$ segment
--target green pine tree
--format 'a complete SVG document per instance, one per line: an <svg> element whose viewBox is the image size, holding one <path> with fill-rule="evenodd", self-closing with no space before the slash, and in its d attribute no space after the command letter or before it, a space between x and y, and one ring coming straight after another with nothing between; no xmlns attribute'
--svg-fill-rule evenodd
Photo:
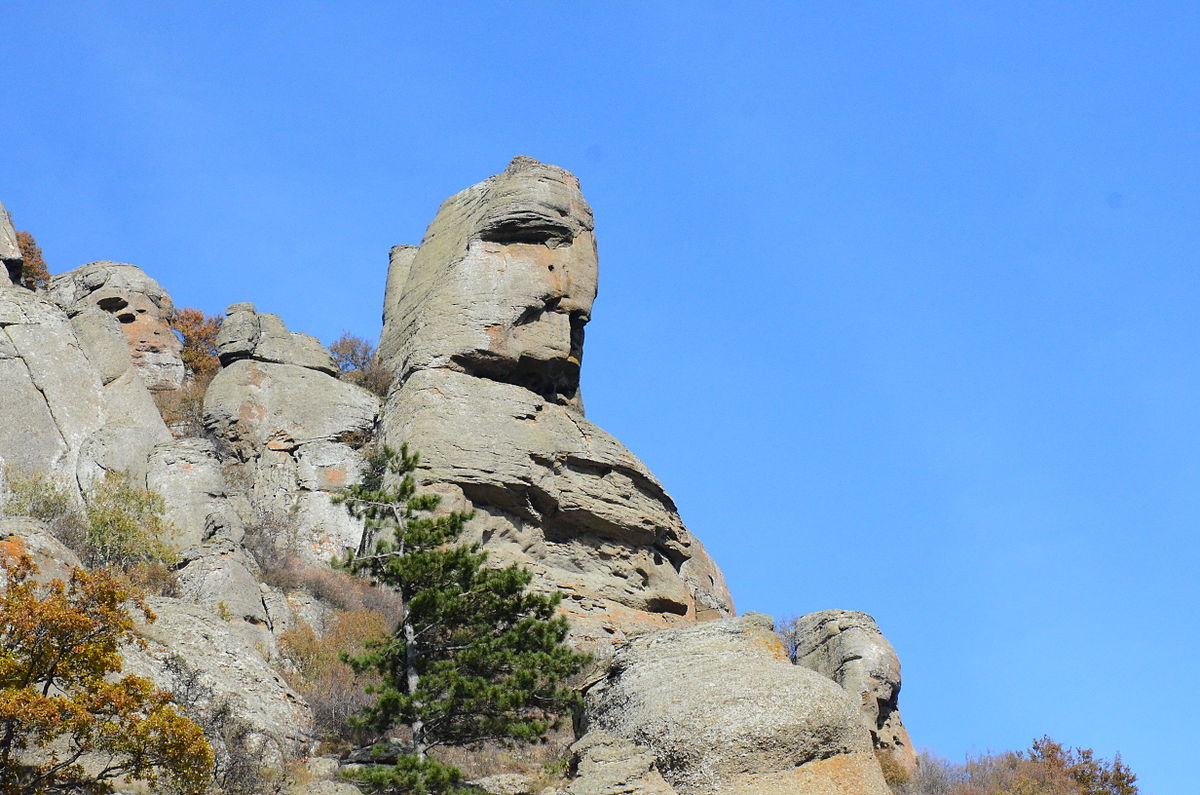
<svg viewBox="0 0 1200 795"><path fill-rule="evenodd" d="M488 568L487 555L477 543L462 543L459 537L471 514L456 512L437 516L438 496L418 493L412 474L419 460L404 447L398 452L388 448L372 457L362 484L348 488L336 499L365 524L364 541L348 566L394 589L404 602L404 615L394 634L371 645L366 654L348 660L358 671L373 670L383 676L376 703L360 718L361 725L380 734L400 724L411 732L412 752L392 767L377 766L360 773L358 783L374 793L430 793L454 791L460 778L457 770L427 757L430 750L442 745L461 745L490 740L509 742L539 740L575 709L579 696L562 682L583 668L589 658L562 645L568 630L565 618L555 613L560 596L530 593L531 574L518 566Z"/></svg>

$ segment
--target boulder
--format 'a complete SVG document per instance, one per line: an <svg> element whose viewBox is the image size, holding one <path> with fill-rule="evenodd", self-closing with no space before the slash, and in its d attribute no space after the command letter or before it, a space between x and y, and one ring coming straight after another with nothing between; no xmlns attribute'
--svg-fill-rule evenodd
<svg viewBox="0 0 1200 795"><path fill-rule="evenodd" d="M170 297L159 284L134 265L99 260L52 278L47 288L51 298L73 316L91 308L97 308L115 317L126 339L133 361L150 391L168 391L180 388L185 375L182 357L182 343L170 327L174 307Z"/></svg>
<svg viewBox="0 0 1200 795"><path fill-rule="evenodd" d="M333 375L338 372L330 353L316 338L309 335L289 331L277 315L257 312L252 303L238 303L229 307L216 341L220 361L224 366L243 358L253 358L261 361L300 366Z"/></svg>
<svg viewBox="0 0 1200 795"><path fill-rule="evenodd" d="M89 307L71 317L71 325L85 354L98 371L103 384L107 385L126 373L131 368L133 362L129 348L119 323L113 315L96 307Z"/></svg>
<svg viewBox="0 0 1200 795"><path fill-rule="evenodd" d="M0 205L0 286L15 285L20 284L22 277L22 256L15 231L10 217L2 202Z"/></svg>
<svg viewBox="0 0 1200 795"><path fill-rule="evenodd" d="M753 614L639 635L615 651L608 674L587 691L586 722L588 732L602 730L650 750L664 779L680 793L795 793L799 795L889 795L866 729L859 723L857 706L843 689L824 676L791 664L767 617Z"/></svg>
<svg viewBox="0 0 1200 795"><path fill-rule="evenodd" d="M203 606L217 615L269 628L268 616L258 581L252 572L250 563L241 549L226 549L223 555L214 551L189 560L177 571L179 595L190 602Z"/></svg>
<svg viewBox="0 0 1200 795"><path fill-rule="evenodd" d="M146 482L148 487L163 497L165 508L164 518L176 529L171 545L181 551L204 542L211 515L228 509L227 488L222 469L212 442L194 437L175 440L168 440L155 446L148 455Z"/></svg>
<svg viewBox="0 0 1200 795"><path fill-rule="evenodd" d="M397 376L382 415L383 441L396 448L403 442L421 454L422 480L443 490L448 503L477 511L469 530L501 562L518 562L534 570L541 587L563 590L580 645L605 645L634 626L663 626L730 615L733 605L722 577L698 540L686 530L667 491L628 449L584 418L579 383L584 334L598 286L592 213L574 177L562 169L519 156L501 173L446 200L418 247L398 246L391 253L379 354L383 365Z"/></svg>
<svg viewBox="0 0 1200 795"><path fill-rule="evenodd" d="M372 429L379 401L365 390L320 371L292 365L249 360L239 360L220 370L207 390L204 402L205 426L243 461L255 459L264 449L290 451L311 442L335 442L353 434L365 434Z"/></svg>
<svg viewBox="0 0 1200 795"><path fill-rule="evenodd" d="M832 679L845 689L858 704L861 723L868 729L877 752L910 778L916 773L917 757L900 716L898 701L901 685L900 663L896 653L871 616L860 611L826 610L805 615L798 619L791 631L795 647L795 663Z"/></svg>

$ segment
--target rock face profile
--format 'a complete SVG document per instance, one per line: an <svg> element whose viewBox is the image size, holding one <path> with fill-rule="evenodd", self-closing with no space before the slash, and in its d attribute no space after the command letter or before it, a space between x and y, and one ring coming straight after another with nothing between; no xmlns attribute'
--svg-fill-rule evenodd
<svg viewBox="0 0 1200 795"><path fill-rule="evenodd" d="M169 326L174 309L171 299L159 284L134 265L104 261L91 263L64 274L53 277L48 287L49 296L73 317L89 308L95 307L115 317L128 343L133 359L148 389L158 391L178 389L183 380L182 344Z"/></svg>
<svg viewBox="0 0 1200 795"><path fill-rule="evenodd" d="M898 701L901 686L900 663L898 657L872 617L866 613L841 610L827 610L802 616L792 629L795 646L795 663L828 677L841 685L858 703L861 722L869 731L875 748L910 777L916 770L917 758L900 716Z"/></svg>
<svg viewBox="0 0 1200 795"><path fill-rule="evenodd" d="M737 616L722 573L683 523L667 490L632 452L585 417L580 385L585 332L597 294L598 269L593 216L574 176L560 168L519 156L502 172L447 199L418 245L393 247L387 273L378 361L394 378L385 400L341 377L330 352L314 337L291 331L281 318L243 302L229 307L214 344L220 367L209 383L184 369L171 298L156 281L131 264L94 262L53 278L44 291L22 288L20 251L6 213L0 212L0 540L19 537L47 577L64 577L95 551L84 542L96 480L117 471L161 497L161 587L150 603L159 620L140 628L147 644L125 650L126 669L173 689L183 677L253 737L254 762L275 769L316 749L314 730L355 686L338 678L330 695L295 677L285 651L319 638L372 601L382 611L399 611L393 595L329 568L330 558L361 547L364 526L331 498L362 478L367 450L404 444L420 455L420 485L442 496L444 510L474 510L465 538L482 543L496 565L519 564L533 573L535 589L562 594L572 644L595 655L582 684L585 707L575 729L570 780L541 795L890 795L886 781L912 776L917 762L899 714L900 665L893 649L867 614L836 610L809 614L792 625L795 654L790 660L766 615ZM65 486L64 511L50 517L5 494L12 475L47 475ZM334 759L310 760L312 779L295 792L347 792ZM476 781L491 792L524 792L533 780L501 769ZM190 400L188 421L165 425L154 398L168 410L182 384Z"/></svg>
<svg viewBox="0 0 1200 795"><path fill-rule="evenodd" d="M542 584L563 590L578 632L595 641L605 640L635 625L663 626L730 615L734 607L719 570L681 522L672 499L645 466L619 442L585 419L579 385L584 336L597 290L597 262L592 213L571 173L519 156L501 173L446 200L418 246L392 249L379 354L396 379L382 414L383 441L394 446L404 442L420 453L426 480L446 490L452 504L476 510L472 529L497 559L529 566Z"/></svg>

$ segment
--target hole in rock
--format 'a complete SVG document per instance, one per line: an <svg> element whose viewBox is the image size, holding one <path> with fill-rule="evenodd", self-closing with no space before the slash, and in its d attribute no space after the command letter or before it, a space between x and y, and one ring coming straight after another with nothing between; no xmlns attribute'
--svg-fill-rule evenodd
<svg viewBox="0 0 1200 795"><path fill-rule="evenodd" d="M106 312L115 313L127 307L129 302L119 297L114 296L101 299L96 304Z"/></svg>

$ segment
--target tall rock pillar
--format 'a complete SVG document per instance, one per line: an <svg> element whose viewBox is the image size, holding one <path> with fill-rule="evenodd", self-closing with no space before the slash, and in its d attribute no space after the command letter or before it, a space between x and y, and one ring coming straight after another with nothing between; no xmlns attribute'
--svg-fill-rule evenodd
<svg viewBox="0 0 1200 795"><path fill-rule="evenodd" d="M570 172L520 156L501 173L444 201L419 247L397 246L392 252L379 354L396 379L383 412L383 441L396 447L403 441L420 453L424 477L447 494L449 505L476 510L471 529L496 560L519 562L532 570L541 586L562 590L580 641L606 641L638 625L658 627L731 615L733 607L721 574L700 543L684 526L669 495L641 461L615 439L585 419L579 385L584 336L597 290L597 261L592 212Z"/></svg>

